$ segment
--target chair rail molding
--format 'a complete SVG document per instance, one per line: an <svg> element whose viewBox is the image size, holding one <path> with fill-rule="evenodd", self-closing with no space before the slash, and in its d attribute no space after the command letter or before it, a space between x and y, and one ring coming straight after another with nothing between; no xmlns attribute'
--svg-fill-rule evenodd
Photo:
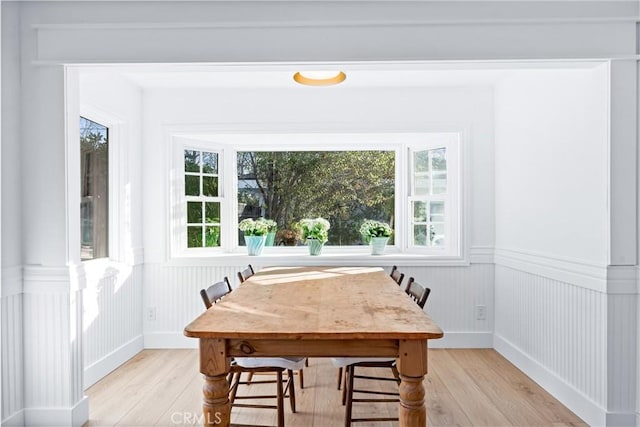
<svg viewBox="0 0 640 427"><path fill-rule="evenodd" d="M26 294L43 293L68 293L72 291L82 290L86 285L86 275L83 264L57 267L49 266L45 266L27 265L23 267L23 292Z"/></svg>
<svg viewBox="0 0 640 427"><path fill-rule="evenodd" d="M637 294L639 289L637 281L639 270L634 266L612 266L600 265L580 260L563 257L557 257L534 252L515 249L501 248L495 248L495 264L509 267L516 270L533 274L604 293L613 294Z"/></svg>

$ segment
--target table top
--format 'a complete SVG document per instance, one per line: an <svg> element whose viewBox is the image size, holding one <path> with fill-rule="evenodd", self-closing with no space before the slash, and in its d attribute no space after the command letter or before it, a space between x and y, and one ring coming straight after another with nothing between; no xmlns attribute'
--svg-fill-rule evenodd
<svg viewBox="0 0 640 427"><path fill-rule="evenodd" d="M423 310L405 294L403 290L379 267L274 267L261 270L188 325L184 331L185 336L199 338L281 339L435 339L443 336L443 332Z"/></svg>

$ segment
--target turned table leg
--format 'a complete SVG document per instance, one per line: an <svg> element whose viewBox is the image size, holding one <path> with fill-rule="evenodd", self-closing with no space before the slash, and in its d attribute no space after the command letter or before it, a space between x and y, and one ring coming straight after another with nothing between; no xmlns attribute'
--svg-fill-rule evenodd
<svg viewBox="0 0 640 427"><path fill-rule="evenodd" d="M399 413L399 427L425 427L427 424L427 414L425 400L424 376L427 372L427 341L417 341L401 340L399 344L399 351L398 366L401 382L399 389L400 394Z"/></svg>
<svg viewBox="0 0 640 427"><path fill-rule="evenodd" d="M231 407L228 396L229 394L229 383L227 380L227 375L230 369L230 360L226 355L226 350L225 341L221 339L216 339L200 338L200 370L204 375L203 398L203 422L204 426L215 426L228 427L230 423L230 413Z"/></svg>
<svg viewBox="0 0 640 427"><path fill-rule="evenodd" d="M423 383L424 377L410 377L400 374L401 382L399 389L400 395L399 418L399 426L426 426L425 389Z"/></svg>

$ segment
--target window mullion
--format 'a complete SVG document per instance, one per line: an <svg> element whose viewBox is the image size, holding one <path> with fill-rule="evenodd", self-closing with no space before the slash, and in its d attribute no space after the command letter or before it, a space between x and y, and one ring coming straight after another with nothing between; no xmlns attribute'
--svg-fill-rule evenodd
<svg viewBox="0 0 640 427"><path fill-rule="evenodd" d="M225 214L221 221L221 227L224 231L223 236L224 247L229 251L235 250L238 246L237 235L237 170L236 149L224 148L223 155L222 169L219 173L224 174L223 187L223 205Z"/></svg>

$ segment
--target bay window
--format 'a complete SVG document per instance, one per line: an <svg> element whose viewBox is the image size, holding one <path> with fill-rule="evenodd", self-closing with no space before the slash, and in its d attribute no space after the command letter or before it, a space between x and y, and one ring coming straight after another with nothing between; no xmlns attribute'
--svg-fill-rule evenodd
<svg viewBox="0 0 640 427"><path fill-rule="evenodd" d="M217 135L208 142L174 138L174 170L179 171L174 189L172 217L173 254L179 256L199 256L246 252L243 236L236 225L244 218L261 218L273 220L278 231L269 242L272 247L265 253L297 253L285 247L302 246L296 224L303 218L323 217L331 223L326 254L369 252L361 246L366 244L359 232L360 225L367 219L388 222L394 230L387 254L410 254L460 259L462 255L461 177L460 134L456 132L374 135Z"/></svg>

